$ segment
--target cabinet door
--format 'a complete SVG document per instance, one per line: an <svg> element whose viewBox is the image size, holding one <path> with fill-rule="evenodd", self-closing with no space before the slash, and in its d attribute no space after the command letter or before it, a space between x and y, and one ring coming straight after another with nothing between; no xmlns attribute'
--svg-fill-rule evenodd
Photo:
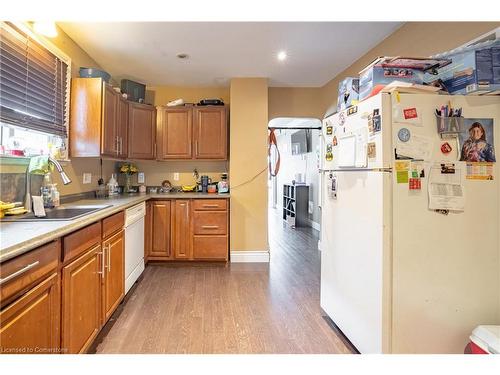
<svg viewBox="0 0 500 375"><path fill-rule="evenodd" d="M156 109L152 106L136 103L129 102L128 133L128 157L138 159L155 159L155 144L156 122Z"/></svg>
<svg viewBox="0 0 500 375"><path fill-rule="evenodd" d="M118 100L117 119L117 138L118 156L121 158L126 158L128 154L128 113L129 109L127 100L119 96Z"/></svg>
<svg viewBox="0 0 500 375"><path fill-rule="evenodd" d="M145 226L144 241L145 239L144 250L144 259L146 264L151 253L152 245L152 231L153 227L152 216L152 203L150 202L146 202L146 207Z"/></svg>
<svg viewBox="0 0 500 375"><path fill-rule="evenodd" d="M227 159L227 132L226 109L225 107L212 106L214 107L198 107L194 109L194 127L195 153L194 157L198 159Z"/></svg>
<svg viewBox="0 0 500 375"><path fill-rule="evenodd" d="M112 89L111 85L103 84L103 100L102 104L103 108L102 115L101 138L101 154L109 156L118 156L118 142L117 127L118 105L118 94Z"/></svg>
<svg viewBox="0 0 500 375"><path fill-rule="evenodd" d="M152 239L151 250L149 256L152 257L156 257L169 258L171 255L171 201L155 201L151 203L152 223Z"/></svg>
<svg viewBox="0 0 500 375"><path fill-rule="evenodd" d="M190 213L190 200L175 200L173 226L173 243L174 255L176 259L192 259L191 243L192 235L191 236Z"/></svg>
<svg viewBox="0 0 500 375"><path fill-rule="evenodd" d="M55 273L39 284L0 312L0 353L45 354L58 353L60 338L60 291L59 274Z"/></svg>
<svg viewBox="0 0 500 375"><path fill-rule="evenodd" d="M158 143L160 148L158 158L161 159L191 159L193 155L192 154L192 108L174 108L172 109L163 109L159 117L158 132Z"/></svg>
<svg viewBox="0 0 500 375"><path fill-rule="evenodd" d="M78 353L85 352L99 331L100 327L101 305L101 284L104 273L102 268L103 264L102 259L101 245L99 244L63 268L62 273L62 341L61 346L68 353Z"/></svg>
<svg viewBox="0 0 500 375"><path fill-rule="evenodd" d="M103 255L105 266L105 272L103 294L103 322L105 323L115 310L124 297L124 271L125 264L124 261L124 235L123 230L103 242Z"/></svg>

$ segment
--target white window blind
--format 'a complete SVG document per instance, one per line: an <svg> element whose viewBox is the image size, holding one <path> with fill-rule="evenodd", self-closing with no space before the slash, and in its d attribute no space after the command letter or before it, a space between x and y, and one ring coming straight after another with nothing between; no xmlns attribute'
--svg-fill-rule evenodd
<svg viewBox="0 0 500 375"><path fill-rule="evenodd" d="M25 128L59 136L67 137L67 129L69 84L69 68L68 64L31 36L10 22L1 22L0 39L0 121L5 124L20 126Z"/></svg>

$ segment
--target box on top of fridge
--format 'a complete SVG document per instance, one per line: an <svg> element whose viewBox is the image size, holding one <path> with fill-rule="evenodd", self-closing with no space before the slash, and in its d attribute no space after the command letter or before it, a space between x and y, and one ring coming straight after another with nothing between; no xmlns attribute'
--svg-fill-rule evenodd
<svg viewBox="0 0 500 375"><path fill-rule="evenodd" d="M360 72L359 83L359 101L376 94L388 84L396 80L409 83L423 84L425 72L429 71L435 73L438 69L451 63L450 59L418 57L379 57Z"/></svg>
<svg viewBox="0 0 500 375"><path fill-rule="evenodd" d="M359 79L354 77L347 77L339 83L338 92L337 111L345 110L351 106L358 104L359 88Z"/></svg>
<svg viewBox="0 0 500 375"><path fill-rule="evenodd" d="M435 57L451 59L451 64L440 70L437 75L430 75L426 74L425 79L426 82L433 85L440 84L451 94L472 94L476 95L489 94L496 94L500 93L500 39L494 39L458 48L454 50L437 55Z"/></svg>

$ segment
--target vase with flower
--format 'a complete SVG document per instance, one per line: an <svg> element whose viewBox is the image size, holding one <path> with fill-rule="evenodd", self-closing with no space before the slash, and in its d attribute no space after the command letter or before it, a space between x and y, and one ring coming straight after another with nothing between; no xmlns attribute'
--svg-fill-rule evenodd
<svg viewBox="0 0 500 375"><path fill-rule="evenodd" d="M124 174L125 180L123 192L127 193L131 191L131 181L132 175L133 175L138 172L138 169L134 164L130 163L125 163L121 165L120 169L120 173Z"/></svg>

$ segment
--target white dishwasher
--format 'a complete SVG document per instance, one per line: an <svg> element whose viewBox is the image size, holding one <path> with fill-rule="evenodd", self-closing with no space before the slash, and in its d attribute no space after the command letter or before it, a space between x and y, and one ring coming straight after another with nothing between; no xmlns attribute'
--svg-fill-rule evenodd
<svg viewBox="0 0 500 375"><path fill-rule="evenodd" d="M146 207L145 202L142 203L129 208L125 212L125 295L129 290L144 270L144 234Z"/></svg>

